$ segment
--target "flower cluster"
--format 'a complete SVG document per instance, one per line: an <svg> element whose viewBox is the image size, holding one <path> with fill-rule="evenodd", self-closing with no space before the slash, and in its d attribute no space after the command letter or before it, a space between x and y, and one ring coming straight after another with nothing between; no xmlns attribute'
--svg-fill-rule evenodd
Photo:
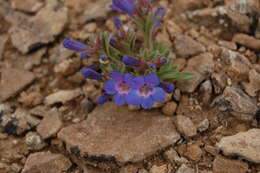
<svg viewBox="0 0 260 173"><path fill-rule="evenodd" d="M167 47L156 41L156 37L163 19L166 14L164 8L153 9L151 0L112 0L111 8L116 11L127 14L130 20L135 24L136 28L126 30L123 26L122 22L117 16L114 20L115 28L117 32L110 34L106 32L101 33L94 41L89 41L87 45L70 38L65 39L63 43L64 47L80 53L80 58L92 58L94 63L82 69L82 73L85 78L97 80L104 83L104 93L96 100L100 105L112 98L117 105L130 105L139 106L145 109L151 108L155 103L165 101L166 93L172 93L175 87L171 82L178 80L188 79L194 76L191 73L179 72L177 66L172 65L172 60L168 58L169 54Z"/></svg>

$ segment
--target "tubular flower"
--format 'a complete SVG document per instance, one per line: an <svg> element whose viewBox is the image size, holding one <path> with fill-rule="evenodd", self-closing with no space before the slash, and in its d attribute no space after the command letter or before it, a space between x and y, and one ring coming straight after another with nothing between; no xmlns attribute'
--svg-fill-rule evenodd
<svg viewBox="0 0 260 173"><path fill-rule="evenodd" d="M134 78L132 84L131 82L131 86L133 89L129 94L129 95L127 98L128 105L129 104L137 106L141 106L145 109L151 108L154 104L156 102L163 102L165 99L166 94L165 93L163 89L159 87L160 81L156 74L147 74L147 75Z"/></svg>
<svg viewBox="0 0 260 173"><path fill-rule="evenodd" d="M175 91L175 86L171 83L162 82L159 84L159 88L160 86L165 92L169 93L173 93L174 89Z"/></svg>
<svg viewBox="0 0 260 173"><path fill-rule="evenodd" d="M88 58L92 52L93 51L92 48L82 43L72 39L73 38L68 38L63 41L63 45L64 47L73 51L81 52L80 53L80 57L83 58Z"/></svg>
<svg viewBox="0 0 260 173"><path fill-rule="evenodd" d="M123 56L123 63L128 66L136 67L140 66L141 62L141 61L137 59L130 56Z"/></svg>
<svg viewBox="0 0 260 173"><path fill-rule="evenodd" d="M125 32L123 28L123 26L121 21L117 16L114 20L114 24L116 28L119 32L120 37L123 38L125 36Z"/></svg>
<svg viewBox="0 0 260 173"><path fill-rule="evenodd" d="M153 17L155 21L155 23L153 27L153 30L156 31L161 23L162 23L163 18L166 14L165 10L163 9L165 8L158 8Z"/></svg>
<svg viewBox="0 0 260 173"><path fill-rule="evenodd" d="M96 102L99 104L103 104L108 101L109 97L109 94L105 93L103 94L97 98Z"/></svg>
<svg viewBox="0 0 260 173"><path fill-rule="evenodd" d="M101 80L102 79L102 75L91 68L87 67L86 67L82 69L82 73L85 78L92 79Z"/></svg>
<svg viewBox="0 0 260 173"><path fill-rule="evenodd" d="M131 74L127 73L123 75L118 72L114 71L113 70L110 74L110 76L112 79L106 82L104 86L104 89L106 93L110 95L114 95L114 100L115 104L120 105L129 104L127 101L127 97L128 97L130 90L131 92L130 84L133 78L133 77Z"/></svg>
<svg viewBox="0 0 260 173"><path fill-rule="evenodd" d="M110 5L110 9L111 7L112 9L120 12L129 14L131 16L134 14L135 10L135 1L137 0L114 0L111 2L114 2Z"/></svg>

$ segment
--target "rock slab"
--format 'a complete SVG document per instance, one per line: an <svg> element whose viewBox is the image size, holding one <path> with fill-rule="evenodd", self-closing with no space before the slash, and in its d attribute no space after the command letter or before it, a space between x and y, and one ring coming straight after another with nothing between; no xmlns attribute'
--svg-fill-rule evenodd
<svg viewBox="0 0 260 173"><path fill-rule="evenodd" d="M3 68L5 69L0 69L0 102L4 101L11 97L15 95L26 86L32 82L35 78L35 76L30 72L17 69L9 68Z"/></svg>
<svg viewBox="0 0 260 173"><path fill-rule="evenodd" d="M214 161L213 164L213 172L216 173L246 173L248 170L248 165L245 163L241 161L237 160L233 160L229 159L219 156L217 156Z"/></svg>
<svg viewBox="0 0 260 173"><path fill-rule="evenodd" d="M39 153L34 153L30 155L27 159L23 171L22 169L22 173L58 173L67 172L67 171L71 166L72 165L69 159L60 154L54 154L50 152L37 152Z"/></svg>
<svg viewBox="0 0 260 173"><path fill-rule="evenodd" d="M108 103L97 107L89 116L88 119L80 123L63 128L58 134L58 137L66 143L68 149L77 148L77 153L81 156L88 156L90 160L96 161L97 159L107 161L113 161L123 165L127 162L135 162L143 160L146 157L156 153L159 150L163 149L168 146L175 144L180 137L176 130L171 118L163 116L161 113L155 111L151 112L145 111L131 111L124 107L118 107L112 103Z"/></svg>
<svg viewBox="0 0 260 173"><path fill-rule="evenodd" d="M231 136L223 137L219 143L217 145L224 153L226 155L236 155L244 158L249 161L260 164L260 129L252 129L246 132L241 132L235 135Z"/></svg>

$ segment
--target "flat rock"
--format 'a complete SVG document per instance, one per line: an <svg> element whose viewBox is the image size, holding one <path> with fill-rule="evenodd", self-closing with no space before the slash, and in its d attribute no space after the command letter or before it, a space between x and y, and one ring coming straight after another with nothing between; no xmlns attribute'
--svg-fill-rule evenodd
<svg viewBox="0 0 260 173"><path fill-rule="evenodd" d="M196 41L190 37L188 36L183 35L176 37L176 38L174 42L176 50L177 55L179 55L181 57L186 57L195 56L206 51L206 48L200 43Z"/></svg>
<svg viewBox="0 0 260 173"><path fill-rule="evenodd" d="M43 1L39 0L22 0L24 1L18 0L13 0L11 4L13 9L29 13L33 13L37 12L40 8L42 8L44 4Z"/></svg>
<svg viewBox="0 0 260 173"><path fill-rule="evenodd" d="M161 113L155 111L151 112L147 111L131 111L124 107L119 107L110 102L97 107L88 117L88 119L80 123L63 128L58 134L58 137L66 143L68 149L77 148L77 153L81 156L87 157L92 161L100 160L107 161L114 161L120 164L124 164L127 162L135 162L140 161L149 156L154 154L159 150L163 149L168 146L175 144L180 137L180 136L176 131L171 118L163 116Z"/></svg>
<svg viewBox="0 0 260 173"><path fill-rule="evenodd" d="M193 74L196 76L193 78L188 80L178 81L177 84L178 88L183 92L187 92L190 93L194 92L197 87L198 87L200 83L206 79L208 75L209 75L213 72L214 68L214 66L213 55L210 53L204 53L190 59L188 62L187 67L182 71L194 73Z"/></svg>
<svg viewBox="0 0 260 173"><path fill-rule="evenodd" d="M250 131L237 133L236 135L224 137L221 139L219 143L217 143L217 147L221 149L225 155L232 156L234 155L239 156L249 161L259 164L260 162L260 137L259 139L260 133L260 129L251 129Z"/></svg>
<svg viewBox="0 0 260 173"><path fill-rule="evenodd" d="M41 136L43 139L47 139L48 138L56 135L57 133L61 128L63 123L62 123L59 112L56 110L52 110L49 114L44 117L44 118L37 127L37 131Z"/></svg>
<svg viewBox="0 0 260 173"><path fill-rule="evenodd" d="M244 162L238 160L234 160L228 159L224 157L220 156L217 156L214 161L213 164L213 172L216 173L246 173L248 170L248 165Z"/></svg>
<svg viewBox="0 0 260 173"><path fill-rule="evenodd" d="M228 106L229 111L235 116L243 120L251 120L253 119L255 114L258 109L256 104L244 91L239 88L233 87L226 87L226 88L223 93L223 97Z"/></svg>
<svg viewBox="0 0 260 173"><path fill-rule="evenodd" d="M14 25L10 30L12 44L22 53L25 54L32 50L37 48L40 46L45 45L49 43L54 41L57 35L58 35L62 32L66 25L68 20L68 9L65 7L60 7L58 1L55 0L53 1L48 0L47 5L38 12L36 16L29 18L25 19L25 21L21 24Z"/></svg>
<svg viewBox="0 0 260 173"><path fill-rule="evenodd" d="M14 96L25 87L31 83L35 78L34 74L30 72L22 70L11 68L3 68L5 69L0 69L0 102L4 101L13 96Z"/></svg>
<svg viewBox="0 0 260 173"><path fill-rule="evenodd" d="M72 165L69 159L64 156L60 154L54 154L50 152L40 152L36 153L30 154L26 161L25 165L22 171L22 173L60 173L67 172L67 171L71 166Z"/></svg>
<svg viewBox="0 0 260 173"><path fill-rule="evenodd" d="M57 103L63 103L63 104L74 99L75 98L81 95L82 93L81 89L75 89L73 90L64 90L58 91L46 97L44 103L47 105L51 105Z"/></svg>

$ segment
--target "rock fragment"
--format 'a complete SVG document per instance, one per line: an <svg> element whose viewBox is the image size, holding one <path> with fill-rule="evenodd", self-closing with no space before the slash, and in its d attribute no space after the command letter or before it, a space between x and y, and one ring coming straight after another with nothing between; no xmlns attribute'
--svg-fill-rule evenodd
<svg viewBox="0 0 260 173"><path fill-rule="evenodd" d="M249 83L243 83L244 87L245 87L245 91L251 96L253 97L257 96L257 92L260 91L260 73L259 73L254 69L253 69L249 71Z"/></svg>
<svg viewBox="0 0 260 173"><path fill-rule="evenodd" d="M66 102L70 101L79 96L83 94L81 90L82 89L76 89L72 90L63 90L56 92L52 94L51 94L45 98L44 103L47 105L51 105L57 103L61 103L65 104Z"/></svg>
<svg viewBox="0 0 260 173"><path fill-rule="evenodd" d="M24 1L17 0L13 0L11 4L13 9L29 13L34 13L38 11L39 9L43 7L44 3L40 0L22 0Z"/></svg>
<svg viewBox="0 0 260 173"><path fill-rule="evenodd" d="M186 158L182 157L180 157L178 153L172 148L171 148L164 153L164 158L171 162L172 163L176 163L180 165L181 164L188 163L188 160Z"/></svg>
<svg viewBox="0 0 260 173"><path fill-rule="evenodd" d="M226 88L223 93L223 97L226 103L227 107L228 110L235 116L243 120L252 120L255 114L258 109L255 102L245 93L240 89L239 88L231 87L226 87Z"/></svg>
<svg viewBox="0 0 260 173"><path fill-rule="evenodd" d="M217 156L214 161L213 164L213 172L216 173L246 173L248 170L248 165L244 162L241 161L228 159L221 156Z"/></svg>
<svg viewBox="0 0 260 173"><path fill-rule="evenodd" d="M185 153L184 153L186 157L193 161L199 161L201 158L203 154L203 153L200 147L196 144L191 144L187 146L186 151Z"/></svg>
<svg viewBox="0 0 260 173"><path fill-rule="evenodd" d="M180 130L178 131L187 137L192 137L196 135L197 134L197 130L194 124L190 119L191 118L182 115L178 115L176 118L176 123L175 121L178 130Z"/></svg>
<svg viewBox="0 0 260 173"><path fill-rule="evenodd" d="M194 40L190 37L188 36L183 35L176 37L176 38L174 42L176 50L177 55L180 55L178 56L187 58L185 57L195 56L206 51L206 48L200 43Z"/></svg>
<svg viewBox="0 0 260 173"><path fill-rule="evenodd" d="M30 148L32 150L37 151L43 149L46 145L46 144L38 134L34 132L30 132L26 134L26 143Z"/></svg>
<svg viewBox="0 0 260 173"><path fill-rule="evenodd" d="M260 129L251 129L251 130L244 132L237 133L236 135L224 137L221 139L219 143L217 143L217 147L221 149L225 155L232 156L236 155L241 157L249 161L259 164L260 162L260 140L259 135L260 137Z"/></svg>
<svg viewBox="0 0 260 173"><path fill-rule="evenodd" d="M4 69L0 69L0 102L7 100L9 98L14 96L25 87L31 83L32 83L35 78L34 74L30 72L22 70L10 68L2 68Z"/></svg>
<svg viewBox="0 0 260 173"><path fill-rule="evenodd" d="M163 149L167 146L172 145L180 138L179 134L177 133L170 117L161 116L161 113L155 111L149 112L130 111L125 107L119 107L111 103L107 103L99 106L90 114L89 113L87 120L80 123L63 128L59 133L58 137L65 142L68 149L70 148L77 147L77 153L81 156L88 156L90 161L95 161L96 159L115 162L122 164L129 162L135 162L143 160L146 157L156 153L156 151Z"/></svg>
<svg viewBox="0 0 260 173"><path fill-rule="evenodd" d="M179 87L181 91L191 93L195 91L195 90L203 80L204 80L212 73L214 69L214 65L213 56L211 53L204 53L190 59L187 66L183 71L186 72L190 72L194 74L195 76L194 78L187 80L182 81L178 81L177 83L178 89Z"/></svg>
<svg viewBox="0 0 260 173"><path fill-rule="evenodd" d="M156 165L152 166L151 170L150 168L150 173L166 173L170 172L169 168L170 170L170 166L166 164L159 166Z"/></svg>
<svg viewBox="0 0 260 173"><path fill-rule="evenodd" d="M236 42L236 43L251 49L258 50L260 50L260 40L255 38L255 37L250 36L246 34L244 34L238 33L240 34L235 34L233 38L233 41Z"/></svg>
<svg viewBox="0 0 260 173"><path fill-rule="evenodd" d="M166 115L171 116L176 112L177 106L178 106L176 102L172 101L173 102L167 102L165 106L162 108L162 112Z"/></svg>
<svg viewBox="0 0 260 173"><path fill-rule="evenodd" d="M37 127L37 131L41 136L43 139L47 139L48 138L56 135L61 128L63 124L61 119L60 116L59 112L56 110L52 110L48 115L44 117L44 118Z"/></svg>
<svg viewBox="0 0 260 173"><path fill-rule="evenodd" d="M26 161L25 165L22 171L22 173L61 173L65 172L70 168L72 164L71 164L70 160L61 154L54 154L50 152L40 152L36 153L30 154Z"/></svg>
<svg viewBox="0 0 260 173"><path fill-rule="evenodd" d="M57 36L62 32L66 25L68 20L68 9L64 7L59 7L58 0L48 1L47 5L38 12L36 16L26 19L22 24L20 21L19 25L15 25L10 29L11 39L13 44L18 50L24 54L28 53L32 50L37 48L40 46L45 45L55 40L56 36Z"/></svg>
<svg viewBox="0 0 260 173"><path fill-rule="evenodd" d="M195 173L194 169L191 168L184 164L182 164L178 169L176 173Z"/></svg>

